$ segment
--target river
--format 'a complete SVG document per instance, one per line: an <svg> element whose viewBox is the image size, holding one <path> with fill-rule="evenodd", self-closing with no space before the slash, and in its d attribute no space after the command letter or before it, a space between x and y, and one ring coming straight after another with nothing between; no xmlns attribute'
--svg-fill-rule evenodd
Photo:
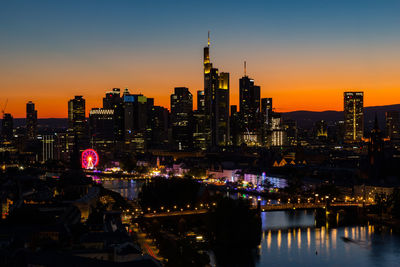
<svg viewBox="0 0 400 267"><path fill-rule="evenodd" d="M333 228L328 229L324 227L319 228L315 227L314 214L312 211L303 211L289 212L277 211L275 212L262 212L262 217L263 233L262 240L259 251L259 259L256 266L359 266L367 267L368 266L400 266L400 236L393 234L389 229L382 231L378 231L374 226L368 225L363 225ZM343 241L343 237L348 237L347 242Z"/></svg>
<svg viewBox="0 0 400 267"><path fill-rule="evenodd" d="M367 267L372 266L400 266L400 236L387 229L382 231L371 225L359 225L335 228L315 227L314 211L275 211L275 212L261 212L263 234L262 239L255 262L255 266L294 266L299 267L318 266L331 267L338 266L342 267L347 266ZM105 188L118 192L124 197L131 200L137 197L141 182L130 180L110 180L102 182Z"/></svg>

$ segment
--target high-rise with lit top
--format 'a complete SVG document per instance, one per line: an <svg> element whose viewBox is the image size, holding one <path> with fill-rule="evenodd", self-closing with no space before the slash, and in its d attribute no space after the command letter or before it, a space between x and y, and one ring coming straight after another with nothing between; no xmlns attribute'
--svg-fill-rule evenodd
<svg viewBox="0 0 400 267"><path fill-rule="evenodd" d="M214 68L210 60L210 38L208 38L208 45L204 49L204 101L205 105L204 109L205 117L205 131L207 134L206 138L207 148L213 148L228 145L230 141L229 128L229 84L229 73L225 72L219 73L217 68Z"/></svg>

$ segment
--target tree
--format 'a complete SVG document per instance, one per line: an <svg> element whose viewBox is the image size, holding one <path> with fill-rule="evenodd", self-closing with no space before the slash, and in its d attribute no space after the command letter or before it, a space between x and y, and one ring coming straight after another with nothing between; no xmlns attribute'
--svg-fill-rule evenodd
<svg viewBox="0 0 400 267"><path fill-rule="evenodd" d="M194 168L191 168L187 174L195 178L195 179L199 179L206 176L206 172L205 169L197 167L192 167Z"/></svg>
<svg viewBox="0 0 400 267"><path fill-rule="evenodd" d="M303 191L302 186L303 188L303 183L301 179L297 176L295 176L288 180L288 186L283 189L289 194L292 195L296 195L302 192Z"/></svg>
<svg viewBox="0 0 400 267"><path fill-rule="evenodd" d="M399 188L395 188L391 196L392 202L392 210L391 212L394 218L400 219L400 192Z"/></svg>
<svg viewBox="0 0 400 267"><path fill-rule="evenodd" d="M135 169L136 165L136 159L134 158L132 154L128 154L127 156L123 157L120 161L120 165L122 169L128 172L132 172Z"/></svg>

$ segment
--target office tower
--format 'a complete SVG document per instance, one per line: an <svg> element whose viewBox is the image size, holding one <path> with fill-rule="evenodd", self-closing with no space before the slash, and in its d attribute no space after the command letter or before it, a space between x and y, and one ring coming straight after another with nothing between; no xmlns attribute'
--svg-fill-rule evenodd
<svg viewBox="0 0 400 267"><path fill-rule="evenodd" d="M205 104L205 95L204 90L198 90L197 93L197 108L198 109L193 112L193 148L198 151L205 151L207 148L207 141L209 136L207 132L206 133L206 128L209 129L209 127L206 127Z"/></svg>
<svg viewBox="0 0 400 267"><path fill-rule="evenodd" d="M267 146L283 146L285 145L286 133L283 129L283 125L282 118L280 114L274 113L271 118L271 126L270 130L271 132L268 138L267 142Z"/></svg>
<svg viewBox="0 0 400 267"><path fill-rule="evenodd" d="M241 128L241 141L251 146L255 146L260 144L261 131L260 126L260 87L255 85L254 84L254 80L250 78L246 75L246 63L245 61L244 76L239 79L239 104L240 108Z"/></svg>
<svg viewBox="0 0 400 267"><path fill-rule="evenodd" d="M219 73L217 68L214 68L210 60L209 50L210 46L210 40L208 37L208 46L204 48L204 88L205 116L207 139L208 147L213 148L220 146L226 146L229 142L229 101L229 73Z"/></svg>
<svg viewBox="0 0 400 267"><path fill-rule="evenodd" d="M345 142L358 142L362 141L364 128L364 121L363 92L344 92L344 111L345 133L345 137L344 135Z"/></svg>
<svg viewBox="0 0 400 267"><path fill-rule="evenodd" d="M31 140L36 139L37 131L37 112L35 109L35 104L31 101L29 101L26 105L26 120L27 138Z"/></svg>
<svg viewBox="0 0 400 267"><path fill-rule="evenodd" d="M56 133L55 143L54 147L55 159L59 160L65 163L69 162L71 152L72 148L70 150L68 147L68 140L69 136L67 135L70 133Z"/></svg>
<svg viewBox="0 0 400 267"><path fill-rule="evenodd" d="M245 64L245 73L243 77L239 79L239 94L240 112L243 119L245 126L252 129L257 127L257 116L260 110L260 87L255 85L254 84L254 80L250 78L246 75L246 61Z"/></svg>
<svg viewBox="0 0 400 267"><path fill-rule="evenodd" d="M283 140L283 144L289 146L296 146L297 144L297 123L295 120L289 119L285 119L283 122L283 129L285 133L285 139Z"/></svg>
<svg viewBox="0 0 400 267"><path fill-rule="evenodd" d="M113 125L114 132L114 137L115 141L123 141L124 139L124 113L123 100L120 94L120 88L113 88L112 91L106 92L106 94L104 98L103 99L103 109L105 109L110 110L110 109L114 110L114 120L113 118L114 126ZM125 89L124 95L129 93L127 89Z"/></svg>
<svg viewBox="0 0 400 267"><path fill-rule="evenodd" d="M204 114L205 108L205 97L204 90L198 90L197 93L197 109L199 112L203 112Z"/></svg>
<svg viewBox="0 0 400 267"><path fill-rule="evenodd" d="M103 99L103 108L106 109L114 109L117 104L121 101L120 90L120 88L113 88L112 91L106 92L106 94L104 98ZM124 93L125 94L126 90Z"/></svg>
<svg viewBox="0 0 400 267"><path fill-rule="evenodd" d="M400 140L400 125L399 112L397 111L391 110L393 111L388 111L385 113L386 121L386 136L389 137L392 142L399 142Z"/></svg>
<svg viewBox="0 0 400 267"><path fill-rule="evenodd" d="M168 139L169 117L169 113L168 109L160 106L153 106L152 110L149 117L151 118L150 122L151 134L151 140L149 144L149 148L160 149L164 149L168 148Z"/></svg>
<svg viewBox="0 0 400 267"><path fill-rule="evenodd" d="M42 138L42 161L45 162L49 160L54 160L56 159L55 146L55 140L56 136L54 134L52 135L43 135Z"/></svg>
<svg viewBox="0 0 400 267"><path fill-rule="evenodd" d="M89 112L89 126L90 142L92 147L99 153L103 154L108 154L114 151L114 142L115 138L114 123L114 109L94 108Z"/></svg>
<svg viewBox="0 0 400 267"><path fill-rule="evenodd" d="M315 123L315 138L318 140L326 140L328 136L328 127L326 121L322 120L320 120Z"/></svg>
<svg viewBox="0 0 400 267"><path fill-rule="evenodd" d="M342 144L344 143L345 129L345 124L344 120L343 120L335 122L331 127L328 127L328 136L330 139L330 141L336 144Z"/></svg>
<svg viewBox="0 0 400 267"><path fill-rule="evenodd" d="M148 107L147 98L141 94L124 94L123 98L124 114L124 136L126 147L124 148L130 151L140 152L144 152L146 148L146 131L148 124Z"/></svg>
<svg viewBox="0 0 400 267"><path fill-rule="evenodd" d="M239 144L239 138L241 127L240 119L239 117L239 113L237 109L237 105L231 105L230 108L230 124L231 144L234 146L238 146Z"/></svg>
<svg viewBox="0 0 400 267"><path fill-rule="evenodd" d="M272 119L273 113L272 98L262 98L261 101L261 110L262 130L262 141L263 145L267 145L268 143L271 139L271 129Z"/></svg>
<svg viewBox="0 0 400 267"><path fill-rule="evenodd" d="M185 87L176 87L174 92L171 96L171 120L172 132L173 148L177 150L184 151L193 149L193 123L192 115L193 107L193 99L192 95L189 90Z"/></svg>
<svg viewBox="0 0 400 267"><path fill-rule="evenodd" d="M385 168L384 145L384 138L383 134L380 129L378 123L377 115L375 115L375 121L374 126L370 134L370 140L368 144L368 148L369 170L369 178L376 180L381 180L385 178Z"/></svg>
<svg viewBox="0 0 400 267"><path fill-rule="evenodd" d="M85 114L85 99L81 96L76 96L68 102L68 138L67 136L68 142L67 149L69 150L73 149L74 142L75 138L78 142L77 147L81 150L85 149L87 145L87 126Z"/></svg>
<svg viewBox="0 0 400 267"><path fill-rule="evenodd" d="M215 117L216 125L216 142L217 146L224 146L228 145L230 140L229 125L229 110L230 106L229 97L230 90L229 79L229 73L221 72L219 76L219 86L216 97L217 107L217 113Z"/></svg>
<svg viewBox="0 0 400 267"><path fill-rule="evenodd" d="M89 112L89 126L91 139L106 140L113 141L115 132L113 130L114 120L113 122L114 116L114 109L94 108Z"/></svg>
<svg viewBox="0 0 400 267"><path fill-rule="evenodd" d="M145 133L145 140L147 147L148 148L152 147L151 146L153 130L152 125L152 119L154 108L154 98L147 98L146 106L147 110L146 112L147 116L146 128Z"/></svg>
<svg viewBox="0 0 400 267"><path fill-rule="evenodd" d="M263 124L268 126L269 128L271 124L272 113L273 114L272 98L262 98L261 101L261 109Z"/></svg>
<svg viewBox="0 0 400 267"><path fill-rule="evenodd" d="M2 139L8 141L12 140L13 136L13 119L12 115L8 113L4 113L2 121L2 128L1 135Z"/></svg>

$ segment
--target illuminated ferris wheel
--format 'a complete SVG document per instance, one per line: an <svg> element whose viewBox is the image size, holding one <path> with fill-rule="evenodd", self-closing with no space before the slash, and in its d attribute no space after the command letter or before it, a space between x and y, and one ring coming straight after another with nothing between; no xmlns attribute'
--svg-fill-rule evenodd
<svg viewBox="0 0 400 267"><path fill-rule="evenodd" d="M87 149L83 151L82 154L81 158L82 168L87 169L94 169L94 167L98 165L99 159L99 157L96 151L92 149Z"/></svg>

